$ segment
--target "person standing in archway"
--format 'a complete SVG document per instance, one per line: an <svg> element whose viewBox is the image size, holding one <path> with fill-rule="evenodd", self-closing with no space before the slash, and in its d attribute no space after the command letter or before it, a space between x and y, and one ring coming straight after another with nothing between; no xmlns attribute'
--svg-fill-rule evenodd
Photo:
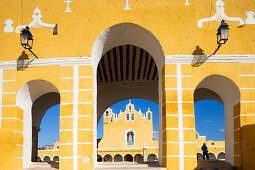
<svg viewBox="0 0 255 170"><path fill-rule="evenodd" d="M208 150L206 145L205 142L201 148L203 152L203 160L205 160L205 155L208 161L209 159Z"/></svg>

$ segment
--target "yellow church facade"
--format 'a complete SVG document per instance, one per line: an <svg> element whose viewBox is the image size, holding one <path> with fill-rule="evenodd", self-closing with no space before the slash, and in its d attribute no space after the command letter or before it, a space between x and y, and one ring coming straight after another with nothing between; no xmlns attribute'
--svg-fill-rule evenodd
<svg viewBox="0 0 255 170"><path fill-rule="evenodd" d="M197 165L194 108L194 102L206 99L216 100L224 104L226 132L226 161L233 165L247 169L254 167L254 138L255 108L255 36L254 32L255 28L254 16L255 4L253 0L157 0L153 1L113 0L98 1L94 0L81 0L65 1L47 0L43 1L35 0L1 0L0 5L0 47L1 51L0 64L0 163L0 169L15 169L26 168L36 159L37 137L41 120L47 109L56 104L60 104L60 140L59 157L60 169L65 170L92 169L97 166L97 123L104 111L113 104L124 99L137 98L145 99L159 103L159 143L158 158L160 165L172 170L196 169ZM32 51L38 59L28 50L23 48L20 44L20 32L28 25L34 39ZM219 47L216 34L222 20L226 21L230 28L228 41Z"/></svg>
<svg viewBox="0 0 255 170"><path fill-rule="evenodd" d="M159 143L158 140L153 140L153 122L152 112L149 110L143 114L139 108L138 112L130 100L130 103L126 105L125 111L118 114L112 112L112 109L108 108L104 113L104 135L100 141L98 145L98 153L97 162L120 162L124 161L139 162L150 162L157 161L158 153L158 147Z"/></svg>

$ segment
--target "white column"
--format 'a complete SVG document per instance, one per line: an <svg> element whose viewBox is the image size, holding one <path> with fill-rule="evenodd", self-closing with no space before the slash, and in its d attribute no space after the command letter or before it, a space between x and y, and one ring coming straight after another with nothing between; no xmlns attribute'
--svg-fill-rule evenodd
<svg viewBox="0 0 255 170"><path fill-rule="evenodd" d="M179 137L179 170L184 170L184 143L183 126L183 116L182 99L182 86L181 69L181 64L177 64L177 88L178 106L178 119Z"/></svg>
<svg viewBox="0 0 255 170"><path fill-rule="evenodd" d="M0 69L0 128L2 128L2 98L3 84L3 69Z"/></svg>
<svg viewBox="0 0 255 170"><path fill-rule="evenodd" d="M78 82L79 70L78 65L74 65L74 73L73 78L74 76L73 82L74 80L73 103L73 170L77 170L78 158L78 141L77 143L78 137L78 104Z"/></svg>

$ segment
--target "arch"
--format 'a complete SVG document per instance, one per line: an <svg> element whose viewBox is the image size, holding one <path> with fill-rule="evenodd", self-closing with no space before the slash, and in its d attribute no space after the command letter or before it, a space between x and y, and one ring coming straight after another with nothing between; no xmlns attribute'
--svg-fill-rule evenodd
<svg viewBox="0 0 255 170"><path fill-rule="evenodd" d="M114 93L108 88L104 86L100 86L97 81L97 72L100 68L99 63L104 55L111 50L120 46L126 46L124 45L134 46L142 49L148 53L155 64L158 75L161 75L161 71L165 62L164 53L160 43L157 39L151 32L140 26L132 23L121 23L112 26L101 33L94 43L92 51L92 62L94 73L94 111L94 115L97 115L97 119L93 121L96 129L96 125L100 119L102 113L110 106L117 102L128 99L133 98L140 98L152 101L159 104L159 112L161 113L162 107L162 103L161 76L158 76L158 80L154 82L146 83L128 83L122 86L122 88L115 88L120 86L115 83L108 86L114 89ZM95 157L97 152L96 150L97 148L95 143L94 146L94 155ZM159 145L159 155L161 155L162 151L161 145ZM161 134L159 138L159 143L161 143L162 137ZM131 90L135 88L139 93L137 93L133 90ZM127 94L126 92L135 92L131 94ZM94 140L96 140L96 135L94 135ZM161 130L161 122L159 125ZM147 91L143 89L149 89ZM107 97L107 100L104 99ZM96 161L93 163L96 164Z"/></svg>
<svg viewBox="0 0 255 170"><path fill-rule="evenodd" d="M124 157L124 161L133 162L133 156L130 154L126 154Z"/></svg>
<svg viewBox="0 0 255 170"><path fill-rule="evenodd" d="M140 163L144 162L144 157L140 154L136 154L134 157L134 161L138 163Z"/></svg>
<svg viewBox="0 0 255 170"><path fill-rule="evenodd" d="M123 160L123 159L122 155L118 154L117 153L114 157L114 162L122 162Z"/></svg>
<svg viewBox="0 0 255 170"><path fill-rule="evenodd" d="M135 138L136 134L135 136L135 131L131 129L128 129L125 133L125 142L126 146L129 145L135 145ZM131 138L131 142L129 137L129 135Z"/></svg>
<svg viewBox="0 0 255 170"><path fill-rule="evenodd" d="M225 160L225 152L219 152L217 156L217 159L220 160Z"/></svg>
<svg viewBox="0 0 255 170"><path fill-rule="evenodd" d="M128 117L130 117L128 112L126 115L126 121L129 121L130 118Z"/></svg>
<svg viewBox="0 0 255 170"><path fill-rule="evenodd" d="M16 100L17 106L23 110L23 126L24 136L23 141L24 139L23 154L23 167L28 168L32 160L36 162L37 156L37 152L38 144L35 138L39 139L38 138L38 133L40 129L40 124L43 117L46 111L51 107L55 105L60 103L60 98L59 91L56 86L49 82L45 80L39 79L35 79L37 80L32 80L24 84L19 90L17 94Z"/></svg>
<svg viewBox="0 0 255 170"><path fill-rule="evenodd" d="M214 152L208 152L209 158L209 160L216 160L216 156Z"/></svg>
<svg viewBox="0 0 255 170"><path fill-rule="evenodd" d="M157 155L155 153L151 153L147 155L147 162L153 162L157 161Z"/></svg>
<svg viewBox="0 0 255 170"><path fill-rule="evenodd" d="M106 154L104 157L104 162L112 162L112 160L113 160L111 155L110 154Z"/></svg>
<svg viewBox="0 0 255 170"><path fill-rule="evenodd" d="M46 154L43 158L43 162L50 162L51 161L51 157L47 155Z"/></svg>
<svg viewBox="0 0 255 170"><path fill-rule="evenodd" d="M158 67L158 71L160 72L162 67L163 67L165 61L162 47L159 41L151 32L144 28L136 24L130 23L120 23L110 27L101 33L94 43L92 51L93 63L93 67L95 70L100 60L103 55L104 54L112 48L121 45L130 44L141 47L142 48L149 52L153 57L154 55L154 59L156 62Z"/></svg>
<svg viewBox="0 0 255 170"><path fill-rule="evenodd" d="M197 154L197 160L203 160L203 154L199 152Z"/></svg>
<svg viewBox="0 0 255 170"><path fill-rule="evenodd" d="M54 158L52 160L55 162L59 162L59 157L60 156L56 155L52 157Z"/></svg>
<svg viewBox="0 0 255 170"><path fill-rule="evenodd" d="M97 162L102 162L102 156L98 154L97 157Z"/></svg>
<svg viewBox="0 0 255 170"><path fill-rule="evenodd" d="M237 127L234 127L234 119L233 115L237 116L240 115L240 91L238 87L235 83L235 82L230 79L229 78L222 75L218 75L214 74L206 77L202 80L199 83L196 88L194 92L194 102L201 100L212 99L210 100L215 100L223 104L224 104L225 120L225 137L226 161L232 164L233 166L234 162L234 140L240 142L240 139L234 138L234 129L237 129Z"/></svg>

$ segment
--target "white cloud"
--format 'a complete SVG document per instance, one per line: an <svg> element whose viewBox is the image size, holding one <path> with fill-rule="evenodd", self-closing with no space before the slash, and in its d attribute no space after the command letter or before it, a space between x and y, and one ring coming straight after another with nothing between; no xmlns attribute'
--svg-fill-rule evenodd
<svg viewBox="0 0 255 170"><path fill-rule="evenodd" d="M218 131L222 132L225 132L225 129L221 129Z"/></svg>

